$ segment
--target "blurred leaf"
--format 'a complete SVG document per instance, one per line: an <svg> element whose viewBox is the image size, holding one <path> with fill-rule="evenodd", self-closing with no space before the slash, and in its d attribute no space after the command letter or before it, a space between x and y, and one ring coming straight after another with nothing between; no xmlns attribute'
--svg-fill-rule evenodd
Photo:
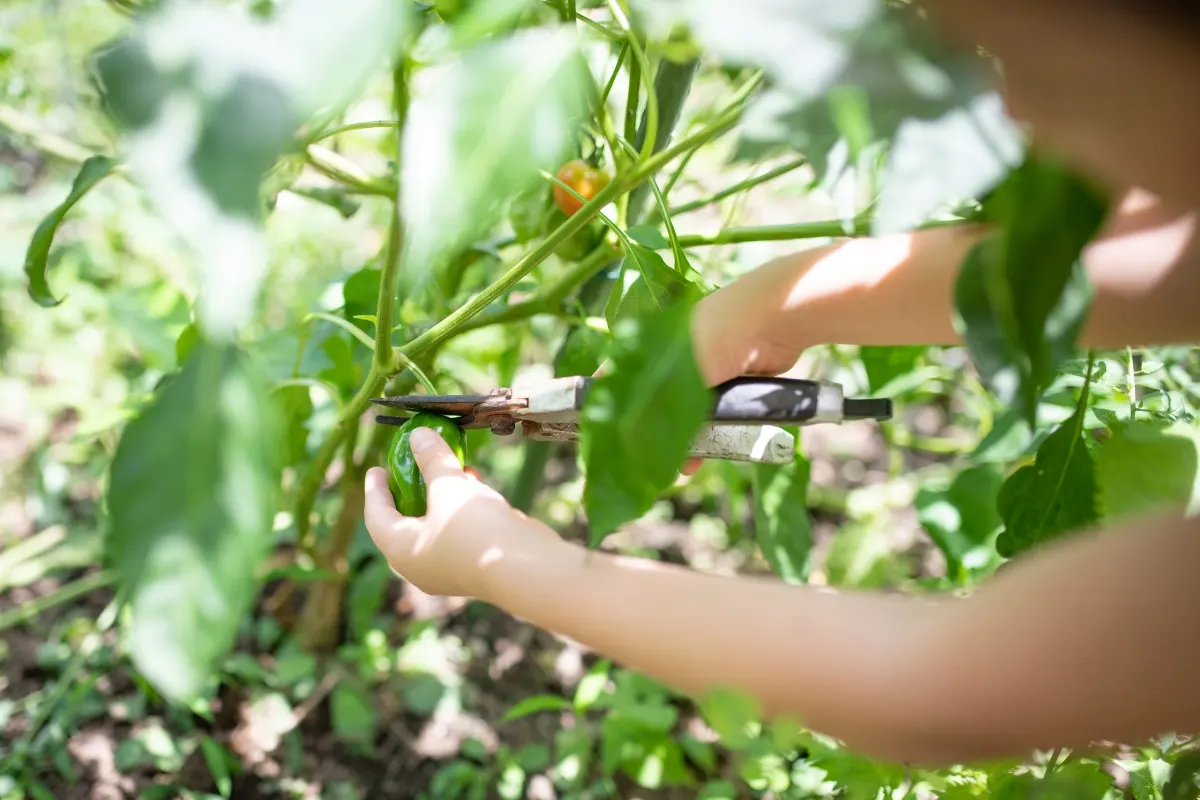
<svg viewBox="0 0 1200 800"><path fill-rule="evenodd" d="M1200 753L1188 752L1179 757L1172 766L1170 778L1163 787L1163 800L1192 800L1196 795L1199 787L1196 779L1200 771Z"/></svg>
<svg viewBox="0 0 1200 800"><path fill-rule="evenodd" d="M335 687L330 696L330 706L331 722L334 734L342 741L355 744L369 744L374 738L378 721L378 712L373 699L355 681L341 680Z"/></svg>
<svg viewBox="0 0 1200 800"><path fill-rule="evenodd" d="M551 755L549 747L542 743L532 743L522 747L515 755L516 762L525 770L529 772L539 772L549 764Z"/></svg>
<svg viewBox="0 0 1200 800"><path fill-rule="evenodd" d="M200 739L200 746L205 762L221 796L227 798L231 796L232 786L232 778L229 766L230 757L224 747L210 736L205 736Z"/></svg>
<svg viewBox="0 0 1200 800"><path fill-rule="evenodd" d="M872 231L873 235L883 235L913 228L929 219L933 213L963 202L979 199L1003 179L1008 171L1019 164L1023 149L1019 130L1005 112L1000 95L992 92L982 94L934 119L906 119L898 128L882 174Z"/></svg>
<svg viewBox="0 0 1200 800"><path fill-rule="evenodd" d="M537 5L536 0L472 0L467 8L454 19L454 35L456 44L462 46L495 33L505 31L517 23L522 15Z"/></svg>
<svg viewBox="0 0 1200 800"><path fill-rule="evenodd" d="M703 297L704 292L698 285L667 265L662 257L652 250L637 244L626 248L626 258L622 266L621 276L614 286L605 313L606 320L611 330L618 319L651 314L680 300L690 305Z"/></svg>
<svg viewBox="0 0 1200 800"><path fill-rule="evenodd" d="M991 787L993 796L999 800L1095 800L1106 797L1112 786L1112 779L1095 764L1079 761L1069 761L1060 765L1042 780L1029 773L1007 776Z"/></svg>
<svg viewBox="0 0 1200 800"><path fill-rule="evenodd" d="M533 695L517 703L504 714L502 721L507 722L537 713L548 711L561 711L571 707L570 701L558 695Z"/></svg>
<svg viewBox="0 0 1200 800"><path fill-rule="evenodd" d="M272 395L276 413L283 429L281 438L282 462L284 466L293 466L307 459L308 422L314 410L310 387L306 385L285 385L275 389Z"/></svg>
<svg viewBox="0 0 1200 800"><path fill-rule="evenodd" d="M374 558L361 570L349 586L347 596L346 621L351 634L356 639L362 639L370 628L375 615L383 605L388 585L393 576L391 569L384 558Z"/></svg>
<svg viewBox="0 0 1200 800"><path fill-rule="evenodd" d="M508 220L518 243L524 243L540 237L546 232L552 196L550 188L543 183L538 183L513 197L510 202Z"/></svg>
<svg viewBox="0 0 1200 800"><path fill-rule="evenodd" d="M579 682L576 688L572 703L573 707L577 713L582 713L597 703L603 694L608 684L610 665L608 661L602 660L597 662Z"/></svg>
<svg viewBox="0 0 1200 800"><path fill-rule="evenodd" d="M36 229L26 252L24 270L28 280L28 293L42 307L56 307L61 301L53 296L47 280L48 259L51 246L59 227L72 208L98 183L113 172L118 164L116 159L103 156L94 156L83 162L66 198L45 217Z"/></svg>
<svg viewBox="0 0 1200 800"><path fill-rule="evenodd" d="M181 331L176 341L175 348L177 367L181 368L200 339L200 333L194 323L188 323Z"/></svg>
<svg viewBox="0 0 1200 800"><path fill-rule="evenodd" d="M428 81L416 92L404 131L402 149L401 207L406 223L405 273L423 275L447 256L478 238L498 221L508 201L543 181L539 170L554 172L569 151L578 122L586 113L588 76L573 35L561 29L525 30L500 40L490 40L472 47L455 60L423 74Z"/></svg>
<svg viewBox="0 0 1200 800"><path fill-rule="evenodd" d="M865 588L879 588L900 577L904 569L893 556L893 543L885 528L875 521L864 520L846 525L834 540L826 558L826 572L829 585Z"/></svg>
<svg viewBox="0 0 1200 800"><path fill-rule="evenodd" d="M590 385L584 406L581 424L581 446L587 477L583 500L590 526L589 544L593 547L622 525L647 513L661 492L673 485L691 444L709 414L711 398L695 360L689 327L690 306L680 303L648 316L622 319L613 328L613 348L610 353L611 372Z"/></svg>
<svg viewBox="0 0 1200 800"><path fill-rule="evenodd" d="M1082 430L1082 419L1086 409L1082 404L1072 416L1058 427L1039 447L1034 464L1023 466L1007 478L999 493L996 505L1006 527L997 540L996 547L1001 556L1009 558L1071 531L1080 529L1097 521L1095 461Z"/></svg>
<svg viewBox="0 0 1200 800"><path fill-rule="evenodd" d="M957 474L948 487L937 489L926 486L919 489L915 501L919 522L946 557L950 574L957 572L967 554L987 542L1003 525L997 509L997 500L1004 478L999 468L992 464L982 464L965 469Z"/></svg>
<svg viewBox="0 0 1200 800"><path fill-rule="evenodd" d="M867 374L869 391L876 394L894 379L910 372L917 366L927 349L922 346L862 346L859 351L859 356Z"/></svg>
<svg viewBox="0 0 1200 800"><path fill-rule="evenodd" d="M255 572L271 541L272 519L280 471L275 419L253 365L231 346L200 345L175 379L125 428L113 460L108 493L109 525L106 556L118 571L122 589L128 593L131 616L128 643L134 663L164 696L181 703L198 695L234 641L240 623L256 592Z"/></svg>
<svg viewBox="0 0 1200 800"><path fill-rule="evenodd" d="M801 583L806 580L810 566L809 557L813 543L812 522L808 512L807 499L810 464L798 447L792 464L784 466L765 464L752 464L755 530L755 539L759 549L777 576L789 583Z"/></svg>
<svg viewBox="0 0 1200 800"><path fill-rule="evenodd" d="M1038 403L1060 365L1075 353L1076 340L1092 300L1092 287L1079 259L1082 250L1100 228L1107 211L1107 202L1062 166L1031 156L1000 185L984 205L984 217L1000 229L974 247L963 263L955 290L956 322L985 381L1003 402L1018 405L1030 427L1036 427Z"/></svg>
<svg viewBox="0 0 1200 800"><path fill-rule="evenodd" d="M1106 520L1123 517L1168 506L1192 515L1200 508L1200 435L1193 425L1140 420L1135 422L1123 421L1112 426L1111 435L1098 446L1096 454L1096 478L1099 490L1098 506Z"/></svg>
<svg viewBox="0 0 1200 800"><path fill-rule="evenodd" d="M827 778L842 788L844 797L876 797L880 789L896 789L907 777L908 770L904 767L887 762L874 760L846 749L821 746L810 750L809 761L827 772ZM885 790L884 797L890 796Z"/></svg>
<svg viewBox="0 0 1200 800"><path fill-rule="evenodd" d="M609 342L608 336L588 326L578 326L570 330L556 356L555 377L574 376L589 376L594 374L602 362L604 353Z"/></svg>
<svg viewBox="0 0 1200 800"><path fill-rule="evenodd" d="M355 272L347 278L343 285L343 316L357 327L373 337L375 332L375 325L362 320L361 317L374 315L377 310L382 270L373 266L368 266Z"/></svg>
<svg viewBox="0 0 1200 800"><path fill-rule="evenodd" d="M1130 774L1130 788L1136 800L1162 800L1162 789L1171 775L1172 769L1169 763L1159 758L1151 758L1143 761L1121 760L1116 762Z"/></svg>
<svg viewBox="0 0 1200 800"><path fill-rule="evenodd" d="M720 737L723 745L732 750L740 750L748 747L756 734L755 729L762 719L762 712L757 700L743 690L722 688L710 691L698 699L699 708L706 722Z"/></svg>

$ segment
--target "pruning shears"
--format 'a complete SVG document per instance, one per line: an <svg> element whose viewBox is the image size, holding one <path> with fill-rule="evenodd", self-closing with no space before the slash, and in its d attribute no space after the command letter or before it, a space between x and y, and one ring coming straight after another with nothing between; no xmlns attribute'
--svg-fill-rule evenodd
<svg viewBox="0 0 1200 800"><path fill-rule="evenodd" d="M892 418L892 402L889 398L845 399L841 384L807 379L744 377L732 379L713 388L713 403L708 423L702 427L688 451L688 457L774 464L790 464L794 457L795 437L778 425L802 426L864 420L884 421ZM579 421L588 389L596 378L573 376L533 382L518 388L497 388L485 395L409 395L373 398L373 404L410 412L433 412L453 419L463 429L489 428L497 435L512 435L519 424L526 439L575 443L579 437ZM387 425L402 425L409 420L404 416L377 415L376 422Z"/></svg>

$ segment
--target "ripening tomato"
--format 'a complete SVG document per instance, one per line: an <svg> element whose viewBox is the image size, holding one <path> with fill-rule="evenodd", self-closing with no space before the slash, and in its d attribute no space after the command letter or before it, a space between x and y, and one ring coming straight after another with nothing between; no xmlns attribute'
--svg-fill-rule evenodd
<svg viewBox="0 0 1200 800"><path fill-rule="evenodd" d="M577 159L564 164L558 172L556 177L586 200L590 200L610 182L610 177L607 172L593 167L582 160ZM556 205L568 216L573 215L582 207L582 203L556 183L553 187L553 194Z"/></svg>

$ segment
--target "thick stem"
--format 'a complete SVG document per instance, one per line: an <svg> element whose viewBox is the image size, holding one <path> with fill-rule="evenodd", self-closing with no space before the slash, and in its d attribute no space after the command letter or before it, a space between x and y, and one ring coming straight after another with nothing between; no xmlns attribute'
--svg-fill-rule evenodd
<svg viewBox="0 0 1200 800"><path fill-rule="evenodd" d="M392 214L389 229L387 250L381 276L376 318L376 334L373 367L384 375L391 374L397 361L391 343L393 316L403 244L403 220L401 214L399 194L401 188L397 187L397 194L393 197ZM408 76L406 68L403 64L396 68L393 74L393 107L397 120L395 128L397 155L402 151L402 137L409 103ZM402 174L398 163L397 174Z"/></svg>

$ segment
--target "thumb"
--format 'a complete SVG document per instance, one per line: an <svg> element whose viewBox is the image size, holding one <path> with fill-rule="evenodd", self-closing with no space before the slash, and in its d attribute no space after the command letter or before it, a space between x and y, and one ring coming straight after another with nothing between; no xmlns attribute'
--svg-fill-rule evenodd
<svg viewBox="0 0 1200 800"><path fill-rule="evenodd" d="M462 476L465 472L453 451L437 432L429 428L419 427L410 432L409 443L415 461L427 485L431 486L436 479L447 477Z"/></svg>

